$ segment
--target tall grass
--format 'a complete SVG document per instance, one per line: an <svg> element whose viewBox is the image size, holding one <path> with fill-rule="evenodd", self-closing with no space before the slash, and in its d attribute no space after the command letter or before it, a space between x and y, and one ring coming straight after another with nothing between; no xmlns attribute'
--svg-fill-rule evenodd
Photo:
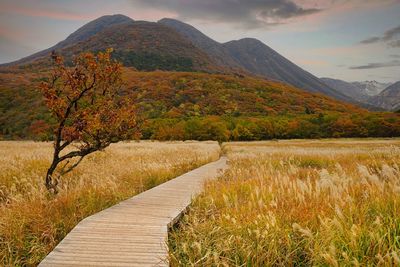
<svg viewBox="0 0 400 267"><path fill-rule="evenodd" d="M315 266L400 266L400 140L378 140L360 141L354 140L332 141L290 141L225 144L224 148L229 157L230 165L228 172L217 180L206 183L206 191L196 198L189 212L177 227L171 231L169 238L170 260L173 265L226 266Z"/></svg>
<svg viewBox="0 0 400 267"><path fill-rule="evenodd" d="M19 142L0 142L0 266L36 266L44 256L54 248L57 244L81 219L187 171L212 160L216 160L219 156L220 149L217 143L197 142L189 143L185 142L163 143L155 142L123 143L113 144L103 152L98 152L86 158L77 169L63 177L60 193L55 197L49 196L45 188L43 179L51 158L51 143Z"/></svg>

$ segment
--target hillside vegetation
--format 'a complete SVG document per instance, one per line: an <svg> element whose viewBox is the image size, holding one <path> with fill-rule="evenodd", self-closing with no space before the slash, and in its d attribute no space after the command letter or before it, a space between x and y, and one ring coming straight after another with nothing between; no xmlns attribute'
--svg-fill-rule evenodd
<svg viewBox="0 0 400 267"><path fill-rule="evenodd" d="M366 137L388 137L400 135L400 115L395 113L373 113L346 103L340 102L319 94L311 94L282 83L238 75L176 72L139 72L125 67L124 78L126 85L123 94L133 99L138 106L145 120L142 129L142 139L177 140L193 139L202 140L257 140L279 138ZM45 140L51 137L52 121L42 102L41 97L35 86L40 82L40 78L47 75L45 71L28 72L24 69L13 68L0 73L0 133L3 138L29 138Z"/></svg>
<svg viewBox="0 0 400 267"><path fill-rule="evenodd" d="M223 146L230 163L230 169L217 180L207 183L204 194L195 199L189 212L170 234L169 241L171 266L374 266L400 266L400 260L400 140L361 140L346 140L257 142L253 143L230 143Z"/></svg>
<svg viewBox="0 0 400 267"><path fill-rule="evenodd" d="M10 63L11 66L34 70L48 66L51 64L50 56L52 51L55 51L64 57L67 62L71 62L76 55L85 52L90 52L95 53L106 50L111 47L114 49L113 57L128 67L133 67L139 70L151 71L158 70L187 71L229 72L224 66L217 65L211 57L204 51L195 46L192 42L171 28L161 24L157 23L142 21L134 21L126 17L110 16L106 16L100 18L85 25L71 35L65 40L53 47L40 52L15 62Z"/></svg>

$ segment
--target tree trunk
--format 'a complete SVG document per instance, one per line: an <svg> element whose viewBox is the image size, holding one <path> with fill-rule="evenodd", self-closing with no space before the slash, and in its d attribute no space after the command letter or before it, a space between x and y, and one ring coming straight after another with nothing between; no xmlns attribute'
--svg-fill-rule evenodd
<svg viewBox="0 0 400 267"><path fill-rule="evenodd" d="M47 172L45 182L46 187L48 190L49 191L54 193L52 194L56 194L58 193L57 186L58 182L55 180L54 180L52 176L59 162L58 161L55 157L50 167Z"/></svg>

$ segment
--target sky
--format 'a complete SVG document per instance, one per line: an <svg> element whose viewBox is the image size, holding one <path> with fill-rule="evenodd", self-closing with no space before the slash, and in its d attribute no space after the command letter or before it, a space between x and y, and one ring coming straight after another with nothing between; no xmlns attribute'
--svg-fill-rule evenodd
<svg viewBox="0 0 400 267"><path fill-rule="evenodd" d="M218 42L224 42L249 37L257 38L299 66L319 77L327 77L351 81L376 80L382 82L394 82L400 80L400 0L186 0L24 0L0 0L0 63L10 62L50 47L62 40L86 23L103 15L124 14L136 20L156 21L165 17L177 19L190 24Z"/></svg>

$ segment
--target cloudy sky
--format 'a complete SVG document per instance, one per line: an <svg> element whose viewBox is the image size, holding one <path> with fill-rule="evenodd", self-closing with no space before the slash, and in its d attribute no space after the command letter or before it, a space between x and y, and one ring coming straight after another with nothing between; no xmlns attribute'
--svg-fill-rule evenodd
<svg viewBox="0 0 400 267"><path fill-rule="evenodd" d="M94 1L78 0L0 0L0 63L12 61L49 47L64 39L71 33L89 21L106 14L124 14L136 20L156 21L165 17L179 19L194 26L207 35L220 42L247 37L256 37L295 63L319 77L331 77L349 81L364 80L375 80L389 82L400 81L400 0L111 0L98 0Z"/></svg>

